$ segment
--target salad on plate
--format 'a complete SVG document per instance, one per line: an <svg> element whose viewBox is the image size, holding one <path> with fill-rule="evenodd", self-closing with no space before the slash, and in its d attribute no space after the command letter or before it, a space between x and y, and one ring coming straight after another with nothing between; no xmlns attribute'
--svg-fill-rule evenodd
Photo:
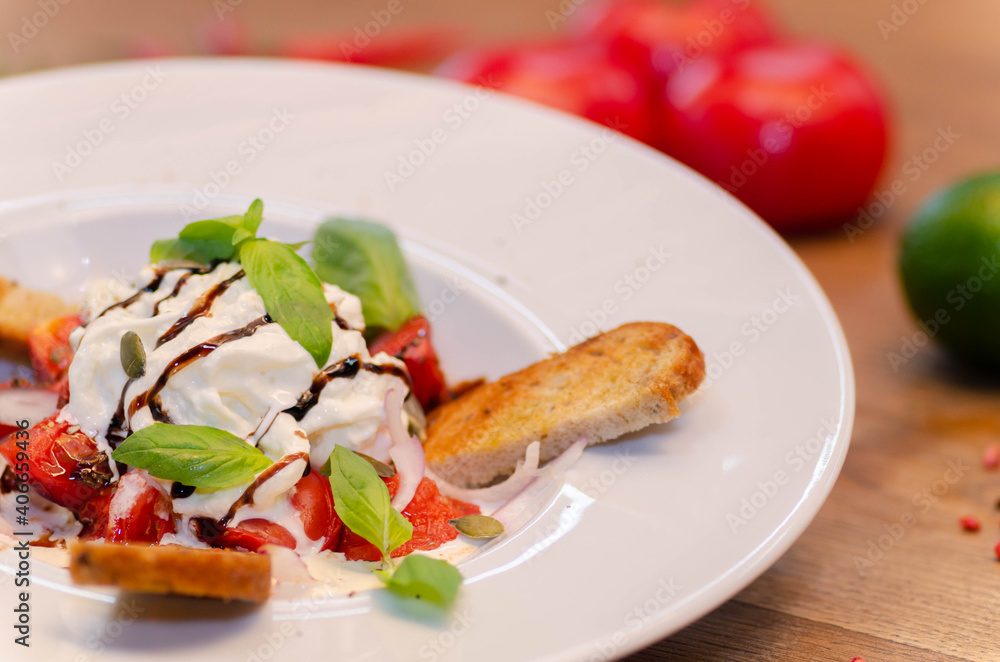
<svg viewBox="0 0 1000 662"><path fill-rule="evenodd" d="M463 578L448 560L460 534L466 542L501 536L503 515L483 516L482 505L506 500L544 473L554 474L578 457L584 446L678 415L675 403L697 387L705 366L696 345L674 327L645 325L589 342L491 384L448 389L411 277L393 233L382 225L349 219L326 220L312 239L311 264L297 253L303 247L258 237L264 206L256 199L245 214L189 223L177 237L155 241L149 263L132 281L112 278L88 287L81 310L40 324L27 337L35 383L18 378L0 387L0 546L28 536L33 546L67 548L73 580L140 590L248 600L267 599L272 580L312 581L321 575L310 562L364 563L390 591L448 606ZM617 389L649 409L650 397L662 405L612 432L599 422L606 383L582 396L559 386L551 394L531 391L551 377L561 384L576 369L601 377L601 370L629 370L641 394L630 396L624 384ZM441 467L479 466L475 482L451 473L445 482L427 467L428 413L432 438L448 436L435 421L475 421L473 446L440 442ZM562 394L584 404L585 411L566 410L581 429L532 409ZM624 357L650 351L671 357L670 375L638 373ZM186 581L182 569L196 567L216 576L201 582ZM488 388L519 391L525 398L496 398ZM511 420L529 421L517 440L510 436ZM494 474L501 477L483 490L466 488ZM524 459L512 467L511 452ZM544 470L539 462L558 457ZM488 464L503 455L505 464Z"/></svg>

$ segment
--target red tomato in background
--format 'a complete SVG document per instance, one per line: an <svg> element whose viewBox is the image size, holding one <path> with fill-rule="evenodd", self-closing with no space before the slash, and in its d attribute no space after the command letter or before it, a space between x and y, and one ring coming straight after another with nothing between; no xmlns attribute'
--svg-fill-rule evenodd
<svg viewBox="0 0 1000 662"><path fill-rule="evenodd" d="M561 40L547 43L525 43L496 48L461 52L445 62L437 73L453 79L494 89L574 114L608 126L642 141L650 139L651 78L648 68L635 68L614 60L607 44L574 40Z"/></svg>
<svg viewBox="0 0 1000 662"><path fill-rule="evenodd" d="M608 42L614 57L632 67L651 66L658 80L662 81L705 54L726 55L745 48L772 42L776 31L770 19L755 3L748 0L694 0L687 2L664 2L660 0L619 0L585 6L575 24L575 32L585 39Z"/></svg>
<svg viewBox="0 0 1000 662"><path fill-rule="evenodd" d="M887 123L885 103L873 80L840 50L820 44L792 43L746 49L724 58L705 56L674 75L664 86L657 146L728 189L778 230L815 229L844 220L862 206L873 188L884 161L887 147Z"/></svg>

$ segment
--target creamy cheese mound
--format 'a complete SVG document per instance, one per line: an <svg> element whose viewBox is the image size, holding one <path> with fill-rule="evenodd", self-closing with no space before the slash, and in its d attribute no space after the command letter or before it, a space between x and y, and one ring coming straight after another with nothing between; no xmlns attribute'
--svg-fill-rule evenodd
<svg viewBox="0 0 1000 662"><path fill-rule="evenodd" d="M171 374L158 396L163 412L171 423L209 426L227 431L257 447L273 460L295 453L307 453L314 468L323 465L336 444L354 449L371 444L385 418L384 399L389 388L407 388L403 380L391 374L360 370L353 377L332 379L325 385L316 403L299 422L287 412L308 391L319 371L311 355L276 323L267 323L246 336L223 344ZM220 335L243 328L266 314L263 301L245 276L235 279L211 304L207 313L193 321L176 336L157 347L157 340L196 307L203 296L242 270L237 263L222 263L204 275L180 268L166 272L156 287L157 271L154 267L144 267L134 284L111 279L88 289L84 316L90 323L76 330L70 340L76 350L69 372L70 399L60 416L76 424L110 457L109 428L122 400L128 427L134 432L156 422L147 403L129 416L129 404L151 389L183 352ZM355 356L364 363L403 365L384 353L370 358L362 334L364 327L360 299L334 286L323 284L326 298L348 330L332 322L333 346L326 367ZM221 517L247 486L211 492L199 490L187 498L174 500L174 511L186 518L196 516ZM299 459L266 481L255 495L254 511L282 510L281 498L305 471L305 462ZM127 331L138 333L146 353L145 375L130 382L120 360L121 339ZM130 305L112 306L140 292Z"/></svg>

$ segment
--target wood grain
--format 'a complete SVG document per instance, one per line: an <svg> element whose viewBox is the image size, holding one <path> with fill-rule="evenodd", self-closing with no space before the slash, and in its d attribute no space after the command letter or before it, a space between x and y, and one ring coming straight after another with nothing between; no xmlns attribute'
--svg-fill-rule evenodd
<svg viewBox="0 0 1000 662"><path fill-rule="evenodd" d="M1000 47L997 40L1000 3L990 0L772 0L766 5L797 34L832 40L850 47L881 77L892 97L897 130L880 190L899 180L906 186L875 227L851 239L840 229L819 237L791 239L791 243L825 289L844 326L854 359L858 397L856 428L843 474L812 526L781 560L737 597L682 632L628 658L632 662L660 660L753 661L947 660L1000 660L1000 567L992 551L998 537L1000 474L984 471L979 459L984 446L1000 438L1000 381L955 365L933 347L924 347L895 371L887 358L918 330L905 310L894 269L900 229L926 194L956 178L1000 163ZM213 16L210 4L186 0L155 4L110 0L69 4L19 53L0 53L0 72L103 59L120 52L130 36L147 35L187 52L196 49L196 24ZM559 8L558 0L515 0L467 3L456 0L422 0L408 4L392 28L443 20L464 27L467 42L477 43L527 34L551 34L544 12ZM268 44L287 34L352 29L384 2L303 0L278 6L264 0L244 0L237 11L258 44ZM961 137L915 180L904 171L905 163L931 145L938 130L950 128ZM36 0L7 0L0 5L0 32L5 34L36 8ZM880 31L879 20L891 20L894 6L918 7L895 32ZM970 513L985 523L980 533L962 533L956 520Z"/></svg>

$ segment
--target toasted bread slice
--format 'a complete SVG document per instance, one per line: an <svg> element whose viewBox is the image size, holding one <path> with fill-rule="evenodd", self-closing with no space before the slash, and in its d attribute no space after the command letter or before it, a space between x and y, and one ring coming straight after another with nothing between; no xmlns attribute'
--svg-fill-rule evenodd
<svg viewBox="0 0 1000 662"><path fill-rule="evenodd" d="M27 339L29 331L38 324L73 313L75 309L63 301L58 296L29 289L19 285L13 281L0 277L0 352L6 355L27 356Z"/></svg>
<svg viewBox="0 0 1000 662"><path fill-rule="evenodd" d="M640 322L623 325L519 371L473 389L430 412L425 449L427 462L432 471L450 482L466 487L480 486L511 473L531 442L540 441L540 460L553 459L584 434L592 444L607 441L655 423L664 422L678 416L677 403L698 387L704 376L704 357L693 340L677 328L666 323Z"/></svg>
<svg viewBox="0 0 1000 662"><path fill-rule="evenodd" d="M112 585L131 591L259 602L266 601L270 595L271 581L270 558L264 554L212 549L194 549L173 545L155 546L93 542L78 542L70 545L70 574L76 584Z"/></svg>

